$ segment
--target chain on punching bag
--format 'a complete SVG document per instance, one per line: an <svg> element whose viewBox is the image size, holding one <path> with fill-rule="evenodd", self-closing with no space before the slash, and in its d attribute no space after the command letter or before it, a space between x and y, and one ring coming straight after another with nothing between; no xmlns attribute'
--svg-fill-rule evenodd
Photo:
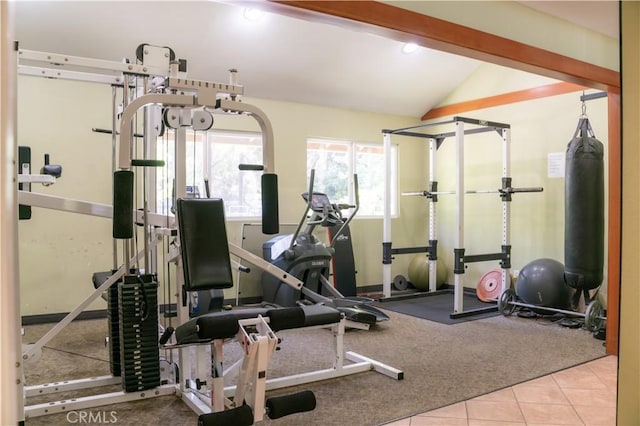
<svg viewBox="0 0 640 426"><path fill-rule="evenodd" d="M568 145L566 153L565 200L565 280L568 285L577 290L576 295L578 300L582 292L588 300L587 290L598 288L603 280L604 246L604 163L603 158L604 148L602 143L596 139L588 119L583 115L580 119L574 136Z"/></svg>

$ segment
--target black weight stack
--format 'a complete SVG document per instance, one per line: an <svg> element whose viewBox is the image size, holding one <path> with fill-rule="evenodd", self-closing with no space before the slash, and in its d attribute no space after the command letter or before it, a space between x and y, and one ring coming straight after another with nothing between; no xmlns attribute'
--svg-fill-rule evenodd
<svg viewBox="0 0 640 426"><path fill-rule="evenodd" d="M154 388L160 385L160 371L158 339L157 281L155 275L142 275L140 276L124 276L124 283L118 283L119 323L119 336L122 385L125 392L134 392Z"/></svg>
<svg viewBox="0 0 640 426"><path fill-rule="evenodd" d="M119 312L118 291L119 283L116 283L109 288L107 292L108 316L108 335L109 337L108 344L110 356L110 370L113 376L117 377L121 376L120 343L119 318Z"/></svg>

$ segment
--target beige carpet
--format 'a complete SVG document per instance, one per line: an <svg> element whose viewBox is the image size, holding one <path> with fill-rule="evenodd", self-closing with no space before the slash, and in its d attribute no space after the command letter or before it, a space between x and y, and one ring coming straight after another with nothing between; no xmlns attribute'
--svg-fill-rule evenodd
<svg viewBox="0 0 640 426"><path fill-rule="evenodd" d="M602 343L583 330L566 329L545 320L534 320L500 316L452 325L441 324L388 311L392 319L369 331L348 331L345 337L345 348L404 370L405 380L397 381L377 373L369 372L278 391L279 395L309 388L315 392L318 403L315 411L263 422L270 425L376 425L460 401L588 361L606 355ZM27 385L108 374L109 370L108 355L104 342L107 331L107 320L74 321L44 349L42 359L36 364L24 366ZM269 373L270 377L330 367L332 335L326 330L291 330L278 334L283 339L280 350L275 353ZM196 416L173 395L142 401L93 409L115 412L118 425L196 425ZM65 414L27 419L27 425L68 424ZM33 342L47 331L52 325L26 326L25 343ZM41 403L45 397L29 398L28 404ZM96 393L118 389L100 388Z"/></svg>

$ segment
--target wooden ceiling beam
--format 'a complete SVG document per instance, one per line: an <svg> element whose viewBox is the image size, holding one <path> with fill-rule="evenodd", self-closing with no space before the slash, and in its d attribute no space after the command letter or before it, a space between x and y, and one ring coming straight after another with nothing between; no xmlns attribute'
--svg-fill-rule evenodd
<svg viewBox="0 0 640 426"><path fill-rule="evenodd" d="M421 117L422 121L446 116L450 116L476 110L520 102L563 94L582 91L588 88L584 86L565 82L560 82L541 86L472 100L456 103L434 108L430 110Z"/></svg>
<svg viewBox="0 0 640 426"><path fill-rule="evenodd" d="M275 0L263 3L266 9L282 14L318 22L324 22L362 31L362 30L404 42L412 42L425 47L460 55L593 88L608 91L620 87L619 72L512 40L387 4L374 1L351 1Z"/></svg>

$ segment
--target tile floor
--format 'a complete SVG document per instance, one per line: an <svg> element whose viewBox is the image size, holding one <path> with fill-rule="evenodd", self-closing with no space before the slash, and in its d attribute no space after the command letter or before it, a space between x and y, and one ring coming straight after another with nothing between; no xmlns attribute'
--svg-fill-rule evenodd
<svg viewBox="0 0 640 426"><path fill-rule="evenodd" d="M510 426L543 425L547 426L564 425L615 426L617 373L617 356L608 356L590 362L468 400L427 412L391 423L386 426Z"/></svg>

